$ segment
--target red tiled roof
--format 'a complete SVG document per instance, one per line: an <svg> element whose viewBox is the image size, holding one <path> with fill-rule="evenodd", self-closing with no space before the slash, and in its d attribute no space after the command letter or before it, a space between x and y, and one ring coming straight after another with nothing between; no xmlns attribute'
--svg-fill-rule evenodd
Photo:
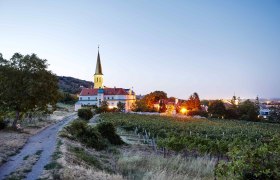
<svg viewBox="0 0 280 180"><path fill-rule="evenodd" d="M102 89L104 90L104 95L128 95L128 93L122 88L106 88ZM97 95L98 93L98 89L83 88L80 94L80 96L90 96Z"/></svg>

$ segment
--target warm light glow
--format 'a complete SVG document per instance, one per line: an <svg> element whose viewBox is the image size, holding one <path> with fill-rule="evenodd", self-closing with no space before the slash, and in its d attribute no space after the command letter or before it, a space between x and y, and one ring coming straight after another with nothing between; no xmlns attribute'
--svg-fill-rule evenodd
<svg viewBox="0 0 280 180"><path fill-rule="evenodd" d="M185 114L187 111L187 109L185 108L181 108L180 112L181 110L181 113Z"/></svg>
<svg viewBox="0 0 280 180"><path fill-rule="evenodd" d="M113 109L115 107L113 106L108 106L109 109Z"/></svg>

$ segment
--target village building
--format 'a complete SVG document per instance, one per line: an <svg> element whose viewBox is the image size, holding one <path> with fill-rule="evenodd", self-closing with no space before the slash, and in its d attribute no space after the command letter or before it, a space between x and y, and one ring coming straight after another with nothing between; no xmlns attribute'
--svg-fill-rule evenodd
<svg viewBox="0 0 280 180"><path fill-rule="evenodd" d="M80 94L79 95L79 100L75 105L75 111L76 111L84 106L95 106L100 107L103 101L107 101L109 109L117 108L118 101L125 104L125 111L130 111L132 106L135 102L136 101L136 97L135 93L132 89L120 88L111 88L104 86L103 75L99 51L98 47L98 51L96 67L95 73L93 78L94 80L94 87L92 88L84 88L82 89Z"/></svg>

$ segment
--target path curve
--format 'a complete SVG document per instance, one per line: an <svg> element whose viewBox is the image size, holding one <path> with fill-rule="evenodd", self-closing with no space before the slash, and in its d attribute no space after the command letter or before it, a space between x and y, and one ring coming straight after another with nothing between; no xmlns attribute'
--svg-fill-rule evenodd
<svg viewBox="0 0 280 180"><path fill-rule="evenodd" d="M33 166L32 171L28 173L26 179L29 180L34 180L38 178L44 170L44 166L48 164L49 163L51 159L51 155L52 155L56 147L56 141L58 133L61 129L63 127L68 123L74 119L78 117L77 116L76 114L65 117L64 119L55 124L50 126L37 134L29 138L27 142L18 154L9 158L9 160L1 166L0 167L0 180L5 179L5 175L6 176L13 172L20 166L23 161L23 158L28 155L31 155L35 153L39 150L42 150L42 153L39 159Z"/></svg>

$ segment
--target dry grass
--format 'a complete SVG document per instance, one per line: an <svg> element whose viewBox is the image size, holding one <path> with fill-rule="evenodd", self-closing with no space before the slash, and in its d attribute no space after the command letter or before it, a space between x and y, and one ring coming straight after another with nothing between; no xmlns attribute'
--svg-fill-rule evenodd
<svg viewBox="0 0 280 180"><path fill-rule="evenodd" d="M214 159L210 159L207 157L190 158L186 159L180 156L176 156L165 158L161 156L155 154L145 155L141 152L137 153L133 152L126 152L118 161L118 165L119 171L129 179L150 179L167 180L171 179L175 180L190 179L214 179L214 170L216 162Z"/></svg>
<svg viewBox="0 0 280 180"><path fill-rule="evenodd" d="M161 155L155 154L151 148L145 145L134 145L118 147L116 151L120 151L120 154L112 154L112 152L98 151L81 146L81 144L74 141L64 139L63 144L60 148L62 155L62 157L56 161L64 167L58 171L57 176L58 174L60 179L70 180L79 179L83 180L84 179L110 180L129 179L138 180L142 179L147 180L173 180L196 179L214 179L214 169L216 162L214 159L210 159L206 156L202 157L185 159L180 156L172 156L165 158ZM110 163L116 168L113 173L99 169L92 164L89 164L75 155L70 149L69 146L83 148L85 152L92 155L104 166L109 166L102 161L103 156L112 159ZM46 179L55 179L49 177Z"/></svg>
<svg viewBox="0 0 280 180"><path fill-rule="evenodd" d="M0 150L0 165L7 161L8 157L13 155L17 153L23 146L26 142L28 138L31 135L16 132L12 131L8 131L4 130L5 131L0 131L0 145L1 143Z"/></svg>
<svg viewBox="0 0 280 180"><path fill-rule="evenodd" d="M56 161L61 164L63 167L59 172L59 177L60 179L71 180L87 180L91 179L100 180L121 180L123 179L121 175L115 174L111 174L105 171L89 165L81 159L78 158L75 154L70 152L69 150L69 146L82 147L79 143L75 143L70 141L64 140L63 141L63 145L59 148L63 155L61 155L63 156ZM112 159L105 152L101 153L94 150L90 150L84 147L83 148L86 152L91 151L92 155L99 158L100 162L102 162L100 157L106 157L110 159ZM103 166L108 165L103 162ZM111 164L114 162L107 162Z"/></svg>

